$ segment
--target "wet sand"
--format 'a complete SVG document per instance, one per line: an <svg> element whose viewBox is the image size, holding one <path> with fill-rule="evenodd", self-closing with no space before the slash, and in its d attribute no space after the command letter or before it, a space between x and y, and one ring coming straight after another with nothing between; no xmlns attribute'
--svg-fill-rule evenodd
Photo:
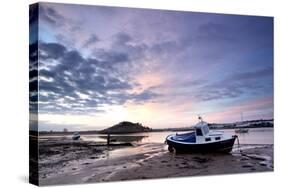
<svg viewBox="0 0 281 188"><path fill-rule="evenodd" d="M147 160L143 160L141 164L137 167L131 168L127 170L122 170L114 174L108 178L103 181L131 180L136 179L166 178L173 177L199 176L206 175L228 174L241 173L260 172L273 171L273 147L269 145L265 146L261 145L252 146L254 145L247 145L247 147L252 149L244 149L242 154L235 151L231 154L173 154L166 152L160 155L151 158Z"/></svg>
<svg viewBox="0 0 281 188"><path fill-rule="evenodd" d="M116 147L101 146L101 143L95 143L87 141L75 141L64 139L57 140L55 139L40 140L39 171L40 176L39 181L40 185L69 184L115 181L143 179L162 178L225 174L241 173L260 172L273 171L273 145L241 145L242 154L235 148L231 154L182 154L168 153L166 144L144 144L127 147L122 146Z"/></svg>

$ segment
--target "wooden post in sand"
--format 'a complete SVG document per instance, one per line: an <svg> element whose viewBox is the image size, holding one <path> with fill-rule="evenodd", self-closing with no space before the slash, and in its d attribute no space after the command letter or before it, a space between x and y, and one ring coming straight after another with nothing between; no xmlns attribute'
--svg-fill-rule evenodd
<svg viewBox="0 0 281 188"><path fill-rule="evenodd" d="M109 146L110 142L110 134L108 132L107 137L107 146Z"/></svg>

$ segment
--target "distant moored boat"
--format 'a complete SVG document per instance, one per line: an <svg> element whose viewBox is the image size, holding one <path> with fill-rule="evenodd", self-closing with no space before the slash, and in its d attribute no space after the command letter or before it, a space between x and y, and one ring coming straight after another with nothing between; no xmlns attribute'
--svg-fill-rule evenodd
<svg viewBox="0 0 281 188"><path fill-rule="evenodd" d="M75 132L72 137L73 140L77 140L80 139L80 135L79 132Z"/></svg>
<svg viewBox="0 0 281 188"><path fill-rule="evenodd" d="M201 117L199 117L199 123L197 123L194 127L195 130L193 132L182 134L174 134L167 136L166 141L168 145L168 150L171 152L176 151L174 152L181 153L196 153L217 152L221 152L228 153L231 151L234 144L235 140L238 137L235 135L230 135L226 134L222 131L210 131L207 123L203 121Z"/></svg>
<svg viewBox="0 0 281 188"><path fill-rule="evenodd" d="M249 129L245 128L238 128L240 129L235 129L235 133L248 133L249 131Z"/></svg>
<svg viewBox="0 0 281 188"><path fill-rule="evenodd" d="M238 126L235 130L235 133L248 133L249 129L245 128L243 128L243 121L244 123L243 116L243 112L241 112L241 121L242 125L237 125L241 127L239 129Z"/></svg>

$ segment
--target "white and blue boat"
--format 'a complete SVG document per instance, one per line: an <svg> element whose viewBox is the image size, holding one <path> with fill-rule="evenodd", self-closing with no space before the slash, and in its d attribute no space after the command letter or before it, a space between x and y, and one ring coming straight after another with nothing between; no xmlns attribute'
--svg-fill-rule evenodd
<svg viewBox="0 0 281 188"><path fill-rule="evenodd" d="M168 149L170 152L183 153L203 153L218 152L227 153L231 152L234 144L235 140L238 137L235 135L231 135L227 134L222 131L210 131L207 123L203 121L201 117L199 117L199 123L197 123L194 127L194 131L192 132L181 134L174 134L167 136L166 141L168 145Z"/></svg>

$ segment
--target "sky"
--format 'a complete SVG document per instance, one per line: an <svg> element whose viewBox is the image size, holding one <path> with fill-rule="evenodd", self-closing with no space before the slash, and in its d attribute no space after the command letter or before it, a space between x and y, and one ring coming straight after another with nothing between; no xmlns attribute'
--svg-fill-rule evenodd
<svg viewBox="0 0 281 188"><path fill-rule="evenodd" d="M39 101L39 130L61 130L65 128L72 130L98 130L109 127L122 121L139 122L152 128L187 127L197 123L197 116L201 115L205 121L212 123L224 123L240 121L242 112L244 120L273 118L273 17L231 15L144 9L45 3L39 3L39 19L30 18L30 45L38 43Z"/></svg>

